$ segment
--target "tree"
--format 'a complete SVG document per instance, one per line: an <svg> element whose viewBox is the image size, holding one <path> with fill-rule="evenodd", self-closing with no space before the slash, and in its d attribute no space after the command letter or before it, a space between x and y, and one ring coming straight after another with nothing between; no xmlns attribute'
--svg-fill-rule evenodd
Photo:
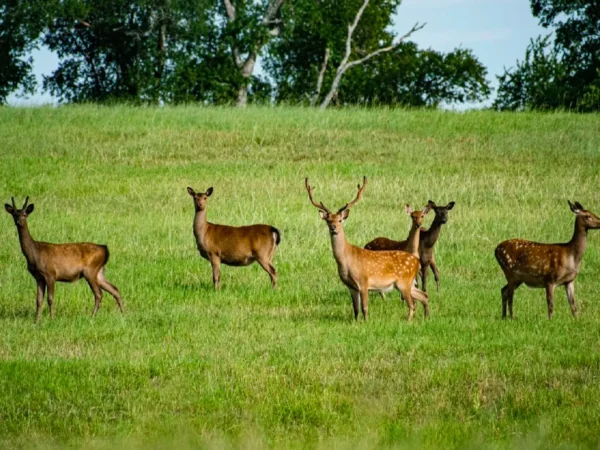
<svg viewBox="0 0 600 450"><path fill-rule="evenodd" d="M234 5L233 0L222 0L228 25L224 31L224 37L229 43L234 64L239 71L240 79L237 98L237 106L244 107L248 101L248 91L258 56L271 37L279 34L282 21L278 18L281 7L285 0L267 0L266 3L261 1L255 2L247 0L238 0Z"/></svg>
<svg viewBox="0 0 600 450"><path fill-rule="evenodd" d="M206 4L201 1L181 0L64 0L61 4L43 41L52 50L57 52L60 60L58 69L44 80L44 87L63 101L71 102L124 100L134 102L158 102L169 97L170 76L179 62L186 64L191 50L195 50L195 41L208 21Z"/></svg>
<svg viewBox="0 0 600 450"><path fill-rule="evenodd" d="M445 54L429 50L419 50L414 43L401 41L390 32L391 18L400 2L396 0L371 0L352 34L352 51L356 56L346 59L346 69L350 60L362 61L343 74L332 100L344 104L398 104L420 106L435 106L443 102L481 101L489 95L489 85L486 79L486 69L469 50L461 49ZM296 0L293 5L283 8L282 15L285 25L281 35L273 41L265 64L269 73L275 81L277 101L315 104L326 100L318 85L332 86L337 73L335 67L340 67L346 54L348 39L348 25L353 23L360 7L365 5L364 0ZM327 58L331 64L323 64Z"/></svg>
<svg viewBox="0 0 600 450"><path fill-rule="evenodd" d="M31 73L33 61L29 53L37 47L38 39L48 19L53 6L50 1L42 0L0 0L0 104L4 104L10 93L20 90L23 94L32 93L36 86L36 79Z"/></svg>
<svg viewBox="0 0 600 450"><path fill-rule="evenodd" d="M531 108L535 109L562 108L589 111L600 109L600 3L596 0L579 0L575 1L557 0L531 0L532 13L543 27L551 27L555 29L553 44L549 37L537 39L531 42L526 51L525 60L514 68L505 70L504 74L498 77L500 83L499 94L494 106L499 109L514 109Z"/></svg>
<svg viewBox="0 0 600 450"><path fill-rule="evenodd" d="M482 101L490 95L490 87L486 78L487 70L468 49L458 49L446 54L432 50L419 50L416 44L408 42L401 45L394 51L373 60L354 70L353 76L347 78L340 86L339 99L342 103L373 105L390 105L395 104L424 107L436 107L443 103L458 103Z"/></svg>

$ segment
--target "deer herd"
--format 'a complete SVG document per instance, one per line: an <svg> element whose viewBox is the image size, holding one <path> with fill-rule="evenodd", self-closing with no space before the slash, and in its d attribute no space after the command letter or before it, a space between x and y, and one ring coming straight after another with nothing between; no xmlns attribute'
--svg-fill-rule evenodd
<svg viewBox="0 0 600 450"><path fill-rule="evenodd" d="M350 292L355 320L362 313L364 320L368 318L369 291L378 292L381 296L396 289L409 308L408 321L413 319L416 300L422 304L425 317L429 317L429 303L427 291L428 268L432 269L438 292L440 287L440 277L434 255L434 247L440 235L441 228L448 220L448 214L455 202L440 207L430 200L422 210L414 210L407 204L404 209L412 221L407 240L398 241L379 236L361 248L348 242L343 225L354 205L361 200L367 184L365 176L355 198L334 212L313 198L314 189L305 178L305 186L309 199L327 225L339 276ZM505 240L496 247L495 256L506 278L507 284L501 290L503 319L509 313L512 320L514 291L523 283L530 287L545 288L549 318L552 318L554 307L554 288L564 286L573 316L576 316L574 282L579 272L586 245L588 229L600 229L600 218L577 203L569 202L570 209L576 215L573 238L568 243L546 244L518 239ZM45 294L51 318L54 314L53 306L55 282L73 282L85 277L94 295L95 303L92 315L96 314L100 306L104 290L113 296L120 311L125 311L119 290L106 279L104 272L109 256L108 246L86 243L53 244L34 240L29 231L27 219L34 209L27 197L22 208L18 210L13 197L11 205L5 203L5 209L13 218L18 234L22 252L27 262L27 269L37 282L36 323L40 318ZM193 198L195 211L193 230L199 254L211 263L215 290L220 288L220 265L245 266L256 262L268 273L273 288L277 287L277 271L271 262L282 237L279 230L273 226L260 224L238 227L209 223L206 216L207 201L214 191L212 187L205 192L197 192L188 186L188 193ZM422 228L423 218L432 210L436 213L429 230ZM417 276L420 276L422 289L418 289Z"/></svg>

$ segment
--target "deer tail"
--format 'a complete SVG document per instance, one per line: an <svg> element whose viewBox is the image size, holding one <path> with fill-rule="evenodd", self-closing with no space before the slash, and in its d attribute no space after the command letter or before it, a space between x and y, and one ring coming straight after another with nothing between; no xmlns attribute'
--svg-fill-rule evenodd
<svg viewBox="0 0 600 450"><path fill-rule="evenodd" d="M102 248L104 255L104 261L102 265L102 267L106 265L109 259L110 254L108 248L108 246L104 245L100 245L101 249Z"/></svg>
<svg viewBox="0 0 600 450"><path fill-rule="evenodd" d="M280 231L276 228L271 226L271 231L273 234L275 240L275 244L277 247L280 243L281 239L281 235Z"/></svg>

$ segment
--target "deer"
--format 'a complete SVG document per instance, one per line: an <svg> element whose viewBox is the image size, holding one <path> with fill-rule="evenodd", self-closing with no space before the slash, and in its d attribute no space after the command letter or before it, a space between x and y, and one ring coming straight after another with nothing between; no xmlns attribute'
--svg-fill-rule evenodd
<svg viewBox="0 0 600 450"><path fill-rule="evenodd" d="M407 303L409 309L408 322L412 320L415 308L414 298L423 304L425 318L429 316L428 295L413 285L419 269L419 259L413 255L403 251L385 251L377 252L354 246L347 241L343 227L344 221L348 218L350 210L357 202L361 200L367 183L367 178L363 176L363 184L357 186L358 192L355 199L343 206L335 214L321 202L317 203L313 198L314 188L310 186L308 178L304 179L310 202L319 210L320 217L326 222L329 231L334 258L337 264L339 277L348 289L351 295L355 320L358 320L360 306L364 320L368 320L368 313L369 291L390 292L396 288Z"/></svg>
<svg viewBox="0 0 600 450"><path fill-rule="evenodd" d="M435 279L437 290L439 293L440 285L440 278L438 269L435 260L434 247L439 237L442 225L448 223L448 211L452 210L455 204L454 200L445 206L437 206L433 201L429 200L427 205L436 213L433 222L428 230L421 228L419 233L420 237L418 241L419 257L421 264L420 274L422 282L422 290L427 293L427 285L428 269L431 268ZM410 251L414 245L414 235L411 247L411 234L405 241L396 241L383 237L379 237L368 243L365 248L373 250L399 250Z"/></svg>
<svg viewBox="0 0 600 450"><path fill-rule="evenodd" d="M587 210L578 202L572 203L568 201L570 209L576 216L573 237L568 243L547 244L518 239L505 240L495 248L495 256L507 280L507 284L501 289L502 305L502 319L506 318L508 308L511 320L513 317L513 300L515 290L523 283L532 288L545 288L548 313L548 319L552 319L554 308L554 291L556 286L565 286L566 294L573 317L577 318L574 289L574 282L579 272L586 247L588 229L600 229L600 218L593 213Z"/></svg>
<svg viewBox="0 0 600 450"><path fill-rule="evenodd" d="M104 273L109 257L108 246L85 242L81 243L54 244L34 240L29 231L27 220L28 216L34 211L34 204L28 204L28 196L22 208L18 210L12 197L12 205L5 204L5 210L12 215L17 229L22 252L27 262L27 269L37 282L36 322L40 321L44 297L47 289L47 300L50 318L54 318L54 294L56 282L75 282L81 278L85 278L95 297L95 305L91 316L95 316L100 306L104 290L115 298L119 309L123 314L124 310L122 299L119 290L107 280Z"/></svg>
<svg viewBox="0 0 600 450"><path fill-rule="evenodd" d="M209 187L206 192L195 192L193 188L187 187L188 194L194 199L195 213L193 224L193 230L198 250L201 256L212 264L214 290L220 290L220 264L232 266L246 266L256 262L265 270L270 277L273 290L277 285L277 272L272 263L273 256L281 240L281 235L278 229L269 225L259 224L237 227L211 223L207 221L206 211L207 201L213 192L213 187Z"/></svg>
<svg viewBox="0 0 600 450"><path fill-rule="evenodd" d="M419 258L419 251L420 231L423 219L430 209L428 205L422 210L413 211L409 204L405 204L405 213L410 216L412 221L411 227L407 241L403 241L404 244L401 249L397 244L394 248L390 248L387 250L401 250L411 254L418 258ZM364 249L377 251L379 250L383 250L382 246L389 242L395 242L383 237L379 237L365 245ZM385 300L385 294L380 292L381 299Z"/></svg>

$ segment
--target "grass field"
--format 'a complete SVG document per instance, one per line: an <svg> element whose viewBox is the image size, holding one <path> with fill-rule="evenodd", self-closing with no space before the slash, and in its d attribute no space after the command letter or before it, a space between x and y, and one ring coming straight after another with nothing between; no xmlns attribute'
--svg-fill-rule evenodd
<svg viewBox="0 0 600 450"><path fill-rule="evenodd" d="M600 214L600 115L368 110L318 111L299 109L128 108L67 107L30 109L0 109L0 190L4 204L14 195L19 207L27 194L36 207L28 222L33 238L53 242L87 241L108 244L111 254L106 276L121 289L127 312L120 316L112 297L105 295L99 315L92 320L93 296L84 280L74 285L57 284L54 321L45 309L40 325L34 325L35 283L27 271L11 216L3 212L0 239L0 447L153 448L373 448L600 448L600 233L590 232L587 252L575 287L580 316L573 321L563 289L557 290L554 320L547 321L544 291L521 288L515 294L515 321L502 321L500 290L505 281L492 253L499 241L514 237L551 242L569 241L575 220L565 200L576 200ZM362 201L353 208L345 227L349 241L360 246L378 235L404 239L411 224L401 205L424 206L429 198L439 204L457 202L435 248L442 279L440 292L430 289L431 318L425 322L420 304L412 324L406 323L407 309L394 293L384 302L372 294L369 322L354 322L350 296L338 277L326 227L309 201L302 180L309 175L317 199L336 209L353 198L363 174L370 179ZM215 188L208 206L209 221L230 224L269 223L282 230L282 242L273 261L279 272L279 290L273 291L261 267L222 267L222 291L213 292L210 264L199 256L192 233L193 205L185 187Z"/></svg>

